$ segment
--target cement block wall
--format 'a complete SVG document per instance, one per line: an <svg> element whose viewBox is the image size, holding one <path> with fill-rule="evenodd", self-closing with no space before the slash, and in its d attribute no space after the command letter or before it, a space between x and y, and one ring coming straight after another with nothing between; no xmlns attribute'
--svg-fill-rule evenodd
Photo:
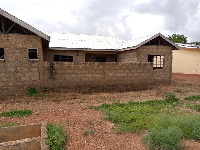
<svg viewBox="0 0 200 150"><path fill-rule="evenodd" d="M44 86L48 87L61 88L82 88L93 87L104 88L116 86L120 87L121 86L125 88L129 86L135 89L145 89L152 85L153 81L153 74L152 63L116 63L112 62L108 63L67 63L44 62Z"/></svg>
<svg viewBox="0 0 200 150"><path fill-rule="evenodd" d="M4 127L0 128L0 150L42 150L47 150L48 148L48 147L45 143L45 139L47 138L46 129L46 127L47 123L44 123L40 124L24 125L18 126Z"/></svg>
<svg viewBox="0 0 200 150"><path fill-rule="evenodd" d="M41 124L35 124L33 125L19 126L15 126L0 128L0 143L11 141L21 140L22 139L36 137L41 136Z"/></svg>
<svg viewBox="0 0 200 150"><path fill-rule="evenodd" d="M118 54L118 58L119 62L148 62L148 55L164 55L164 67L161 69L154 69L153 72L154 83L170 82L172 73L172 47L168 46L163 46L151 45L149 46L142 46L136 50L132 50L121 52Z"/></svg>
<svg viewBox="0 0 200 150"><path fill-rule="evenodd" d="M40 37L39 36L31 35L9 34L0 34L0 48L4 48L4 56L5 60L0 60L0 69L1 67L0 76L0 92L2 93L6 92L10 88L14 88L20 90L26 87L31 86L39 86L43 80L43 78L42 74L43 74L42 70L43 65L40 65L43 60L42 49L42 42ZM28 60L28 56L27 49L30 48L38 48L39 60Z"/></svg>

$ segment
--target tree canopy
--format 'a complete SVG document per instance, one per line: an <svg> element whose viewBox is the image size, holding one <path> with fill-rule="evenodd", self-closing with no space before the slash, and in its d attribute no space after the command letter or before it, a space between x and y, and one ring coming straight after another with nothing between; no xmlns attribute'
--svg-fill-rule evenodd
<svg viewBox="0 0 200 150"><path fill-rule="evenodd" d="M183 36L185 35L174 34L170 36L168 35L169 40L173 41L175 43L181 43L186 44L187 42L187 37Z"/></svg>
<svg viewBox="0 0 200 150"><path fill-rule="evenodd" d="M200 45L200 42L196 41L197 42L191 42L191 44Z"/></svg>

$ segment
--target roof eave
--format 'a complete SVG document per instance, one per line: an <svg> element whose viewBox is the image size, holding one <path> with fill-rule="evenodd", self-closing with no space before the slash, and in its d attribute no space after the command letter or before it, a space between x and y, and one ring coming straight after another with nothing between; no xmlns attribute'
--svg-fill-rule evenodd
<svg viewBox="0 0 200 150"><path fill-rule="evenodd" d="M23 21L12 15L5 11L0 8L0 14L5 17L11 20L12 21L16 22L16 23L25 28L29 30L39 36L48 41L50 41L50 36L47 35L40 31L29 25Z"/></svg>
<svg viewBox="0 0 200 150"><path fill-rule="evenodd" d="M72 50L85 51L96 51L109 52L115 52L119 50L113 49L99 49L85 48L73 48L59 47L49 47L50 50Z"/></svg>

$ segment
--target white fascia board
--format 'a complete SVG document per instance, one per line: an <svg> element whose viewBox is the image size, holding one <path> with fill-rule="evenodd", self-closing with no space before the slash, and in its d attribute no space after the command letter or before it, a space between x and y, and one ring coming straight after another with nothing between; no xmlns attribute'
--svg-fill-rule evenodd
<svg viewBox="0 0 200 150"><path fill-rule="evenodd" d="M29 30L39 36L48 41L50 41L50 37L47 35L38 30L33 27L29 25L23 21L12 15L8 13L0 8L0 14L5 17L12 21L13 21L23 27Z"/></svg>
<svg viewBox="0 0 200 150"><path fill-rule="evenodd" d="M95 52L97 51L100 52L98 51L105 52L116 52L119 50L113 49L98 49L84 48L72 48L58 47L50 47L49 50L55 50L70 51L78 51L76 50L81 51L91 51Z"/></svg>

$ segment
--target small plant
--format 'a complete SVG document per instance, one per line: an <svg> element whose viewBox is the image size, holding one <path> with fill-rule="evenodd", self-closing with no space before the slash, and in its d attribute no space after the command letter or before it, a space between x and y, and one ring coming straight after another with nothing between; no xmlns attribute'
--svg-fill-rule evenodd
<svg viewBox="0 0 200 150"><path fill-rule="evenodd" d="M177 88L176 87L175 92L180 93L182 93L182 90L179 88Z"/></svg>
<svg viewBox="0 0 200 150"><path fill-rule="evenodd" d="M29 87L27 90L27 95L30 96L34 96L38 94L38 93L35 87Z"/></svg>
<svg viewBox="0 0 200 150"><path fill-rule="evenodd" d="M184 100L195 101L200 101L200 95L192 95L194 96L189 96L183 99L186 99Z"/></svg>
<svg viewBox="0 0 200 150"><path fill-rule="evenodd" d="M15 124L16 123L8 122L7 123L0 125L0 127L5 127L14 126Z"/></svg>
<svg viewBox="0 0 200 150"><path fill-rule="evenodd" d="M32 111L30 110L17 110L14 109L10 110L11 111L1 113L2 116L7 117L26 117L32 114Z"/></svg>
<svg viewBox="0 0 200 150"><path fill-rule="evenodd" d="M175 103L179 101L181 99L176 98L175 94L173 93L166 93L163 97L166 102L171 103Z"/></svg>
<svg viewBox="0 0 200 150"><path fill-rule="evenodd" d="M94 136L95 132L94 130L85 130L83 133L84 137L85 136L91 135Z"/></svg>
<svg viewBox="0 0 200 150"><path fill-rule="evenodd" d="M30 97L32 96L43 97L50 97L46 94L44 94L38 93L38 92L35 87L29 87L27 90L27 96L31 96Z"/></svg>
<svg viewBox="0 0 200 150"><path fill-rule="evenodd" d="M181 141L182 139L182 133L180 129L176 127L169 127L165 129L152 129L149 134L144 137L143 142L145 142L147 146L151 149L158 150L177 150L181 149L182 145Z"/></svg>
<svg viewBox="0 0 200 150"><path fill-rule="evenodd" d="M52 124L48 124L47 127L47 132L48 138L46 142L50 149L51 150L63 150L65 149L65 145L64 147L67 137L63 130L63 126L54 125Z"/></svg>
<svg viewBox="0 0 200 150"><path fill-rule="evenodd" d="M88 122L90 126L91 125L93 124L93 120L89 120Z"/></svg>

